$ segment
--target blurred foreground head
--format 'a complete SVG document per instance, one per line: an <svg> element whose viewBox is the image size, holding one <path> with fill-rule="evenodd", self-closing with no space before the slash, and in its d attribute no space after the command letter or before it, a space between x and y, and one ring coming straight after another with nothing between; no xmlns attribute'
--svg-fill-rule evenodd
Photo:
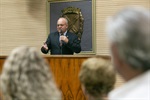
<svg viewBox="0 0 150 100"><path fill-rule="evenodd" d="M81 84L86 95L90 95L88 96L89 98L87 99L91 100L90 97L94 99L92 100L103 100L102 98L106 96L107 96L108 92L110 92L113 88L116 80L115 71L114 71L112 66L111 65L110 61L100 58L90 58L88 59L82 63L82 66L79 74L79 78L81 82Z"/></svg>
<svg viewBox="0 0 150 100"><path fill-rule="evenodd" d="M128 70L129 73L131 73L129 71L135 71L142 72L142 73L150 69L150 11L146 9L141 7L137 7L133 6L134 7L127 7L118 12L117 14L112 17L108 20L107 29L108 36L111 43L111 48L112 56L115 67L118 71L123 77L127 76L127 72L124 72ZM128 65L128 69L125 68L127 68ZM125 77L128 78L130 77Z"/></svg>
<svg viewBox="0 0 150 100"><path fill-rule="evenodd" d="M51 71L49 68L49 66L42 57L36 49L32 47L28 47L24 46L25 47L19 47L13 50L6 60L2 71L0 84L1 84L2 93L4 97L4 100L61 100L61 96L60 92L57 88L54 81Z"/></svg>

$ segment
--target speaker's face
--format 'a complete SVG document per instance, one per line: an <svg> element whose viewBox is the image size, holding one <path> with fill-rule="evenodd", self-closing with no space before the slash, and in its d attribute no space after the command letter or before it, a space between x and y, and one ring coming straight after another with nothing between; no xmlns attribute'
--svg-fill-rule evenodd
<svg viewBox="0 0 150 100"><path fill-rule="evenodd" d="M62 33L66 32L67 28L68 30L68 25L66 21L66 19L62 18L60 18L57 22L57 30L58 32L62 32Z"/></svg>

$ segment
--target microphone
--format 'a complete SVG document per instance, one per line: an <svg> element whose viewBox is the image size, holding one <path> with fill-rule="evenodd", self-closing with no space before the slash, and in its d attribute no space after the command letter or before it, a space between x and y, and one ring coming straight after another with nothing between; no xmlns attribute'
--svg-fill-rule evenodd
<svg viewBox="0 0 150 100"><path fill-rule="evenodd" d="M62 49L63 47L63 40L60 40L60 44L61 52L61 56L63 53ZM59 30L60 36L64 36L63 35L62 29Z"/></svg>
<svg viewBox="0 0 150 100"><path fill-rule="evenodd" d="M59 30L60 36L64 36L63 35L62 29ZM63 42L63 40L60 40L60 46L62 46Z"/></svg>
<svg viewBox="0 0 150 100"><path fill-rule="evenodd" d="M62 29L60 29L59 32L62 36L63 34Z"/></svg>

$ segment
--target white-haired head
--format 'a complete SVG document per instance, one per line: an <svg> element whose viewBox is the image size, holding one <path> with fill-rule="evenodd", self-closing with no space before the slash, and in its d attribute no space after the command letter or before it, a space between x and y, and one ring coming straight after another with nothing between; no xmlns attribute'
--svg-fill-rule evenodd
<svg viewBox="0 0 150 100"><path fill-rule="evenodd" d="M140 7L131 7L131 6L123 9L111 18L108 20L107 27L107 32L111 43L114 43L117 47L119 54L120 58L130 65L135 69L142 70L149 70L150 68L150 11Z"/></svg>
<svg viewBox="0 0 150 100"><path fill-rule="evenodd" d="M19 47L13 50L5 62L2 72L1 77L0 83L1 89L3 95L5 100L61 100L61 94L59 90L57 88L55 83L50 69L49 70L49 66L44 59L34 47L30 47L24 46L23 47Z"/></svg>

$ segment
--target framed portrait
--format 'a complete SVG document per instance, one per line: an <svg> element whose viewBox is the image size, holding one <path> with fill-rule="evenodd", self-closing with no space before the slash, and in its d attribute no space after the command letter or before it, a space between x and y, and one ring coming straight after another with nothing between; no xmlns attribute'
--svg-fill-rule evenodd
<svg viewBox="0 0 150 100"><path fill-rule="evenodd" d="M48 34L57 30L57 21L59 17L66 17L69 21L69 26L68 24L69 29L72 33L76 33L77 35L81 40L81 48L82 50L80 54L95 54L95 47L96 49L95 40L95 0L47 0L47 32Z"/></svg>

